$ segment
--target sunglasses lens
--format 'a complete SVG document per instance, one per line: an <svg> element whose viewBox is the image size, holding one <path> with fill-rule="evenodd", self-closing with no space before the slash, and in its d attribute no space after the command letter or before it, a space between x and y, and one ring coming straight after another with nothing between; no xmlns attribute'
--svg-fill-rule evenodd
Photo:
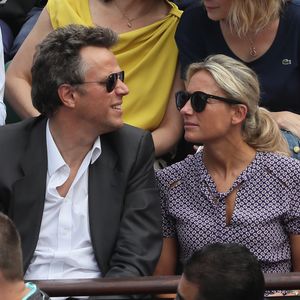
<svg viewBox="0 0 300 300"><path fill-rule="evenodd" d="M107 77L106 86L107 92L110 92L108 93L112 92L116 85L117 79L118 79L117 74L114 73L114 74L109 75L108 79Z"/></svg>
<svg viewBox="0 0 300 300"><path fill-rule="evenodd" d="M183 91L180 91L175 94L176 105L178 110L180 111L182 109L189 99L189 95L188 93Z"/></svg>
<svg viewBox="0 0 300 300"><path fill-rule="evenodd" d="M110 74L108 78L107 77L106 86L107 92L112 92L116 86L118 79L120 79L123 83L124 81L124 71L120 71L122 72Z"/></svg>
<svg viewBox="0 0 300 300"><path fill-rule="evenodd" d="M191 99L191 104L194 111L198 112L202 112L205 108L207 101L207 99L205 95L201 92L196 92L192 94Z"/></svg>

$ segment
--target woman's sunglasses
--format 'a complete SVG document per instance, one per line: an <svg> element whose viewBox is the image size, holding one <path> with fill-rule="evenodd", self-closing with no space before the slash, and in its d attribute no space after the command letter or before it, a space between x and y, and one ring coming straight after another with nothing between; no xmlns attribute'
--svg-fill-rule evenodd
<svg viewBox="0 0 300 300"><path fill-rule="evenodd" d="M124 82L125 75L124 71L120 71L120 72L109 74L105 81L87 81L79 83L75 83L78 85L79 84L83 84L96 83L101 85L105 85L108 93L112 92L115 89L118 79Z"/></svg>
<svg viewBox="0 0 300 300"><path fill-rule="evenodd" d="M185 105L188 101L190 98L191 100L191 105L194 111L197 112L202 112L205 108L209 98L214 99L225 102L231 104L244 104L238 100L226 98L218 96L207 94L203 92L199 91L195 91L194 93L190 93L186 91L178 91L175 95L176 105L178 110L180 111Z"/></svg>

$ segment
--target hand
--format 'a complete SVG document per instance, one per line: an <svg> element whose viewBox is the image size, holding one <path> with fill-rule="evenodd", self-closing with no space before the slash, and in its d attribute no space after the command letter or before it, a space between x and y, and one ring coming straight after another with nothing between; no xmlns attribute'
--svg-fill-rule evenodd
<svg viewBox="0 0 300 300"><path fill-rule="evenodd" d="M281 129L285 129L285 130L289 131L298 137L300 137L300 115L287 111L282 111L280 112L271 112L271 114L273 118L277 123Z"/></svg>

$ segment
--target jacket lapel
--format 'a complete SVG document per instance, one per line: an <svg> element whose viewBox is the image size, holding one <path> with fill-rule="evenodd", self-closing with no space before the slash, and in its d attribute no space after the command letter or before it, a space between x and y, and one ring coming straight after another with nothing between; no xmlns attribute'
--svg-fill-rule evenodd
<svg viewBox="0 0 300 300"><path fill-rule="evenodd" d="M21 172L23 172L23 177L16 181L13 187L13 199L10 214L14 221L21 235L24 265L24 270L26 270L33 254L38 240L42 217L45 198L47 167L46 133L45 127L46 125L46 119L39 117L36 120L32 127L27 146L22 160L20 163Z"/></svg>

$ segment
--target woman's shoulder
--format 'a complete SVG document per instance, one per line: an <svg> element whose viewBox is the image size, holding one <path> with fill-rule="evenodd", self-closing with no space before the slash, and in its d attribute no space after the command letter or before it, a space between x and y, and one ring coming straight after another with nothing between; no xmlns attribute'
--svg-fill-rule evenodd
<svg viewBox="0 0 300 300"><path fill-rule="evenodd" d="M262 163L265 170L270 174L271 174L278 179L288 186L292 185L292 186L300 184L300 161L296 159L275 153L271 152L266 153L262 152L261 154L262 158Z"/></svg>
<svg viewBox="0 0 300 300"><path fill-rule="evenodd" d="M87 25L91 25L89 5L89 0L48 0L46 7L50 17L52 24L54 28L60 27L72 23L77 23Z"/></svg>
<svg viewBox="0 0 300 300"><path fill-rule="evenodd" d="M159 181L170 181L182 178L186 178L191 172L199 162L199 155L198 153L193 155L188 155L185 159L179 162L173 164L163 169L156 171L156 175Z"/></svg>
<svg viewBox="0 0 300 300"><path fill-rule="evenodd" d="M184 11L181 17L180 24L181 26L186 25L194 26L195 27L199 25L204 25L212 22L208 17L204 7L204 6L200 4L198 5L197 5L190 7Z"/></svg>

